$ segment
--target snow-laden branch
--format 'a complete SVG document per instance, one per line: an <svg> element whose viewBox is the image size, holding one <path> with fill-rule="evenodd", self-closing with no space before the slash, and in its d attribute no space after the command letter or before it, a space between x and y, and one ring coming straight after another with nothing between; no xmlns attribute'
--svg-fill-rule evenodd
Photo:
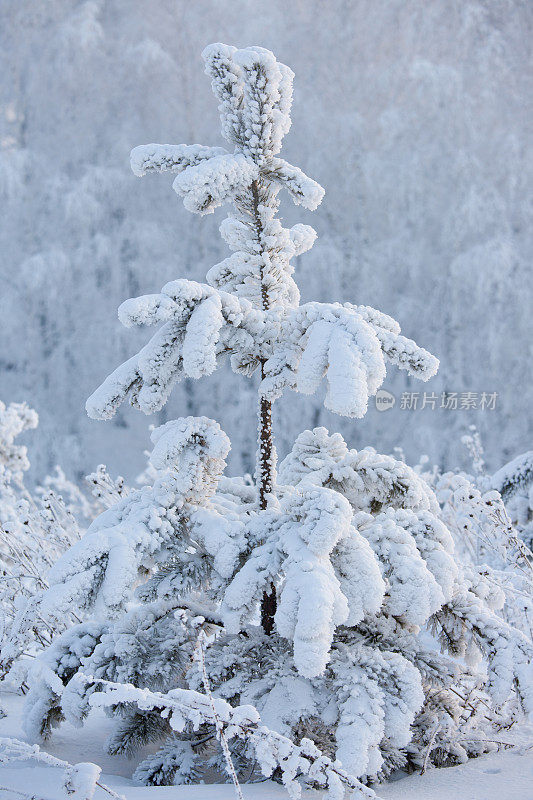
<svg viewBox="0 0 533 800"><path fill-rule="evenodd" d="M343 306L339 304L308 303L297 308L270 312L258 309L248 300L205 284L181 279L167 283L159 293L126 300L119 308L119 317L125 326L163 324L159 330L138 354L117 368L87 400L87 413L94 418L110 418L129 394L131 403L149 414L164 406L174 384L185 377L197 378L213 373L221 356L231 355L233 370L249 374L264 360L264 379L260 387L263 396L275 400L287 387L307 395L316 392L324 375L328 388L324 403L327 408L344 416L361 417L366 413L369 398L375 394L386 374L386 360L406 370L415 377L426 380L437 371L438 361L425 350L399 334L399 327L394 320L367 307ZM231 258L213 268L209 277L216 284L225 286L227 271L234 275L238 266ZM285 246L304 247L314 232L301 226ZM258 256L245 261L245 272ZM231 236L239 233L233 224Z"/></svg>
<svg viewBox="0 0 533 800"><path fill-rule="evenodd" d="M210 499L215 492L218 478L222 473L230 446L228 438L217 423L204 417L189 417L171 421L153 431L151 436L154 446L151 456L151 464L158 473L154 485L133 490L91 524L86 533L54 566L50 573L50 588L44 591L39 607L56 619L75 608L82 610L98 607L106 617L117 613L132 596L139 574L150 563L165 555L170 544L181 542L186 550L188 545L187 530L194 529L194 535L214 557L216 565L232 564L239 554L238 534L233 541L232 536L243 525L237 520L227 519L210 505Z"/></svg>
<svg viewBox="0 0 533 800"><path fill-rule="evenodd" d="M255 163L241 154L232 155L228 154L223 154L201 162L197 166L189 168L177 176L173 183L173 188L176 193L183 198L184 205L187 210L201 214L211 213L224 202L232 199L237 195L244 194L254 181L259 178L259 169Z"/></svg>
<svg viewBox="0 0 533 800"><path fill-rule="evenodd" d="M214 698L193 690L177 689L164 693L137 688L131 685L96 679L80 672L73 680L78 683L80 693L85 693L88 686L94 685L96 689L89 701L92 707L108 708L121 703L133 703L143 711L156 710L167 718L173 731L182 732L188 728L196 729L203 724L212 725L222 731L228 740L236 738L249 744L265 777L270 777L279 767L283 782L291 798L300 798L302 788L298 778L307 784L315 785L328 790L328 796L334 800L341 800L346 791L351 791L351 798L376 798L374 792L344 770L338 761L333 761L325 755L308 739L302 739L299 745L262 725L259 714L253 706L245 705L234 707L221 698Z"/></svg>
<svg viewBox="0 0 533 800"><path fill-rule="evenodd" d="M294 203L312 211L316 210L324 197L325 191L317 182L307 176L301 169L290 164L284 160L279 158L273 158L269 164L267 170L263 173L267 178L279 184L287 189Z"/></svg>
<svg viewBox="0 0 533 800"><path fill-rule="evenodd" d="M496 615L473 591L459 591L455 597L434 616L448 637L453 639L453 626L460 624L471 634L478 648L487 658L487 669L488 675L487 690L496 703L502 704L515 691L526 713L533 718L533 644L525 635Z"/></svg>
<svg viewBox="0 0 533 800"><path fill-rule="evenodd" d="M428 380L438 369L438 360L411 340L399 335L399 327L394 320L367 307L312 302L290 310L281 321L281 332L264 367L264 379L261 385L261 393L270 399L278 398L286 387L305 394L315 394L324 376L328 385L324 404L329 410L344 416L361 418L367 412L369 397L373 396L383 381L386 373L385 360L395 363L398 367L423 380Z"/></svg>
<svg viewBox="0 0 533 800"><path fill-rule="evenodd" d="M130 393L130 402L146 413L152 413L164 405L175 382L185 377L198 377L212 373L216 367L218 355L237 351L254 352L254 335L258 337L265 326L265 315L251 307L250 303L206 285L186 280L176 280L165 285L159 295L148 295L126 301L119 309L119 317L125 326L164 323L162 327L139 353L117 368L87 400L86 406L89 417L109 419Z"/></svg>
<svg viewBox="0 0 533 800"><path fill-rule="evenodd" d="M21 761L32 760L53 767L61 768L64 772L63 781L63 788L67 796L75 800L92 800L95 790L99 787L116 800L127 800L124 796L117 793L99 781L101 768L95 764L88 762L72 765L68 762L60 759L40 750L39 746L35 744L31 745L13 738L0 738L0 764L6 764Z"/></svg>
<svg viewBox="0 0 533 800"><path fill-rule="evenodd" d="M499 492L506 501L516 493L522 489L527 491L533 482L533 451L529 451L520 455L499 469L492 477L490 482L493 489Z"/></svg>
<svg viewBox="0 0 533 800"><path fill-rule="evenodd" d="M178 173L189 167L196 166L202 162L228 153L224 148L198 145L183 145L157 144L153 143L136 147L131 151L130 158L131 168L136 176L141 177L150 172L167 172Z"/></svg>
<svg viewBox="0 0 533 800"><path fill-rule="evenodd" d="M349 449L339 433L329 435L326 428L318 427L311 430L303 431L297 438L291 451L281 463L279 469L279 480L281 484L297 485L305 483L333 488L346 497L356 511L377 511L384 505L388 507L410 509L417 511L427 510L435 514L439 512L435 496L426 482L408 465L388 455L379 454L372 448L368 447L361 450Z"/></svg>
<svg viewBox="0 0 533 800"><path fill-rule="evenodd" d="M256 528L262 532L263 543L256 548L235 575L225 592L221 612L227 630L235 633L251 621L268 580L280 579L279 602L275 617L275 627L278 634L292 642L294 663L301 676L312 677L322 674L329 660L332 641L337 627L348 622L355 625L367 614L377 613L381 605L385 590L377 562L364 538L352 526L352 511L347 500L329 489L303 485L300 490L282 499L280 513L265 513L255 521Z"/></svg>

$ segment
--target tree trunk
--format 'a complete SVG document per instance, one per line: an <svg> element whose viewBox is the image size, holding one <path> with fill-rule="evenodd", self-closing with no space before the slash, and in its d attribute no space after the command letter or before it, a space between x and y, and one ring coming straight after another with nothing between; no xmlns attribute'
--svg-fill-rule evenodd
<svg viewBox="0 0 533 800"><path fill-rule="evenodd" d="M272 411L272 403L260 395L259 402L258 449L259 448L257 483L258 481L258 497L260 510L266 509L267 505L267 495L271 493L273 488L274 469L273 456ZM262 364L261 377L264 378L263 368Z"/></svg>
<svg viewBox="0 0 533 800"><path fill-rule="evenodd" d="M274 457L272 423L272 403L260 395L259 400L258 446L257 480L258 500L259 508L263 511L267 506L267 497L273 491L274 477ZM277 606L276 586L271 582L269 590L264 590L261 606L261 624L266 634L270 636L274 627L274 617ZM259 186L255 180L252 185L253 207L254 222L259 243L262 244L262 226L259 214ZM269 309L269 301L266 287L261 279L261 294L263 311ZM261 363L261 378L264 379L264 359Z"/></svg>

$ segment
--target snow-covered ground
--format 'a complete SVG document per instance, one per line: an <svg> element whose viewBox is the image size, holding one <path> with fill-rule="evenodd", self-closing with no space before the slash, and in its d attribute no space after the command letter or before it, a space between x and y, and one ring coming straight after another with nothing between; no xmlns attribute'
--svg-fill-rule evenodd
<svg viewBox="0 0 533 800"><path fill-rule="evenodd" d="M429 771L423 776L413 775L379 787L379 796L384 800L533 800L533 747L524 753L516 750L497 753L479 758L459 767ZM110 722L102 715L93 712L84 728L78 730L65 723L46 745L46 751L71 763L91 761L100 765L103 770L101 782L131 800L234 800L233 787L228 785L146 788L134 784L130 776L139 758L130 760L106 755L102 746L111 728ZM36 800L67 800L61 785L61 770L28 762L22 762L8 766L0 766L0 800L16 800L18 792L33 794ZM0 720L0 737L13 737L25 740L22 728L23 699L17 696L4 694L1 699L2 706L7 712L7 717ZM244 800L285 800L287 793L279 785L267 781L260 784L243 786ZM109 800L109 795L98 788L93 800Z"/></svg>

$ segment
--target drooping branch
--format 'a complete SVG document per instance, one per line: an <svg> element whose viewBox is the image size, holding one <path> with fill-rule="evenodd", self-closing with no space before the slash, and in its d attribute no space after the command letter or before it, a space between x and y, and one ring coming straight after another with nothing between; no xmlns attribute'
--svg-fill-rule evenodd
<svg viewBox="0 0 533 800"><path fill-rule="evenodd" d="M127 800L124 796L118 794L112 789L99 781L101 770L99 766L90 762L79 763L74 765L40 750L39 746L35 744L31 745L18 739L3 737L0 741L0 764L8 764L16 762L32 760L53 767L59 768L64 771L63 780L63 788L67 795L75 795L80 798L83 791L83 796L88 798L93 796L94 788L99 787L115 800ZM14 792L29 799L30 795ZM31 796L38 800L37 796L32 794Z"/></svg>
<svg viewBox="0 0 533 800"><path fill-rule="evenodd" d="M301 794L301 785L299 779L328 790L328 798L340 798L348 791L352 798L378 799L373 790L366 786L342 767L339 761L334 761L320 751L310 739L303 738L298 745L290 739L264 726L256 709L250 705L232 706L224 699L192 690L176 688L166 693L137 688L130 684L122 684L78 673L74 679L82 693L87 686L94 686L96 690L91 696L90 703L93 707L111 707L124 702L136 704L142 711L155 710L167 718L172 729L179 733L189 728L197 729L202 723L214 726L218 734L223 733L227 740L240 739L250 746L265 777L270 776L278 767L281 772L284 784L292 800L297 800Z"/></svg>

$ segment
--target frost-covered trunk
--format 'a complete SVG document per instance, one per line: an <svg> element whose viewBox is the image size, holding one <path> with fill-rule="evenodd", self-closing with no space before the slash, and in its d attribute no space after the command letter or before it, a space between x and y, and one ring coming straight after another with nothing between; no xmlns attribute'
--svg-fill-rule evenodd
<svg viewBox="0 0 533 800"><path fill-rule="evenodd" d="M263 510L267 508L267 496L272 492L274 481L274 460L272 422L272 402L260 394L259 403L258 445L257 484L259 508ZM277 605L276 588L272 583L269 591L264 591L261 606L261 624L267 636L272 633L274 626L274 616ZM259 243L262 247L263 230L259 212L259 189L257 181L253 181L252 186L254 224ZM268 311L269 307L268 292L263 277L263 273L261 269L261 298L263 310ZM265 378L264 369L265 359L261 363L261 380Z"/></svg>
<svg viewBox="0 0 533 800"><path fill-rule="evenodd" d="M274 478L272 419L272 402L260 396L259 401L259 418L258 465L257 476L259 503L260 509L267 509L267 497L272 491ZM276 585L270 584L270 590L263 593L261 605L261 624L266 634L270 636L274 627L274 617L277 605Z"/></svg>
<svg viewBox="0 0 533 800"><path fill-rule="evenodd" d="M272 492L274 479L273 468L273 445L272 422L272 402L261 396L259 400L258 452L258 462L257 478L259 507L264 510L267 506L267 496Z"/></svg>
<svg viewBox="0 0 533 800"><path fill-rule="evenodd" d="M264 510L267 506L267 497L272 492L274 481L274 472L272 430L272 402L263 397L259 397L259 429L257 479L257 483L259 498L259 508ZM263 598L261 602L261 624L268 637L274 629L274 616L277 606L276 586L271 582L269 591L263 592ZM261 377L264 376L262 363L261 365Z"/></svg>
<svg viewBox="0 0 533 800"><path fill-rule="evenodd" d="M258 450L257 483L259 507L265 510L267 503L267 495L272 492L274 477L272 424L272 402L260 394L259 403ZM261 255L265 250L263 239L263 228L259 212L259 188L257 180L252 182L252 195L253 221ZM264 312L269 310L268 290L264 278L263 269L261 269L261 302ZM264 367L266 359L261 359L261 380L265 378Z"/></svg>

